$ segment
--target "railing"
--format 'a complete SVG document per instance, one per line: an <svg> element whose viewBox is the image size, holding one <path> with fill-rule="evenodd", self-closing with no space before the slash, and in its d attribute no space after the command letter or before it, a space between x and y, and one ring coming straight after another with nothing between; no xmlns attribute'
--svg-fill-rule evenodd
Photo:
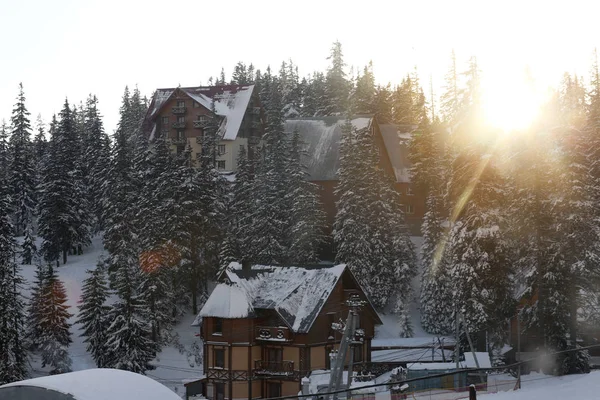
<svg viewBox="0 0 600 400"><path fill-rule="evenodd" d="M172 107L172 112L173 114L180 115L185 114L186 110L186 107L184 106L179 106L177 107Z"/></svg>
<svg viewBox="0 0 600 400"><path fill-rule="evenodd" d="M274 341L283 342L287 342L292 340L290 332L288 328L284 327L258 327L256 330L256 340Z"/></svg>
<svg viewBox="0 0 600 400"><path fill-rule="evenodd" d="M284 376L294 376L294 361L275 361L259 360L255 360L255 375Z"/></svg>
<svg viewBox="0 0 600 400"><path fill-rule="evenodd" d="M172 125L173 128L176 129L184 129L186 124L184 120L183 122L174 122Z"/></svg>
<svg viewBox="0 0 600 400"><path fill-rule="evenodd" d="M197 129L205 128L205 127L209 125L209 121L207 120L194 120L193 123L193 127Z"/></svg>
<svg viewBox="0 0 600 400"><path fill-rule="evenodd" d="M188 143L186 138L174 138L170 140L170 143L174 145L180 145Z"/></svg>

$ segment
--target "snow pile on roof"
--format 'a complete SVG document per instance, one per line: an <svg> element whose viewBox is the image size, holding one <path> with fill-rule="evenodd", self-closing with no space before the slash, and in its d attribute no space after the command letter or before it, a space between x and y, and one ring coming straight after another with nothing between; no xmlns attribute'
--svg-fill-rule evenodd
<svg viewBox="0 0 600 400"><path fill-rule="evenodd" d="M239 263L230 263L226 271L226 276L230 283L219 283L198 315L200 317L242 318L251 316L255 309L264 309L275 310L286 324L295 332L305 333L309 330L345 269L345 265L322 265L311 267L286 267L255 265L248 271L244 271Z"/></svg>
<svg viewBox="0 0 600 400"><path fill-rule="evenodd" d="M233 318L246 318L253 310L245 291L235 284L219 283L215 288L200 311L199 316L204 317Z"/></svg>
<svg viewBox="0 0 600 400"><path fill-rule="evenodd" d="M214 102L214 107L215 113L219 116L224 117L219 127L218 132L221 136L223 140L235 140L239 131L243 119L251 99L254 88L254 85L227 85L223 86L201 87L178 88L199 104L212 111ZM147 119L154 119L163 106L171 97L176 89L173 88L169 89L159 89L155 92Z"/></svg>
<svg viewBox="0 0 600 400"><path fill-rule="evenodd" d="M42 388L65 394L70 395L76 400L128 400L132 399L155 400L180 400L179 396L163 385L145 376L127 371L112 369L91 369L80 371L31 379L12 383L0 386L0 398L3 398L2 391L7 388L16 388L10 390L16 392L17 388L22 388L23 398L27 398L27 387L35 387Z"/></svg>
<svg viewBox="0 0 600 400"><path fill-rule="evenodd" d="M340 143L342 136L342 127L346 120L342 117L323 117L319 118L313 118L291 119L285 121L285 131L291 133L297 131L305 147L306 153L308 157L305 161L309 175L309 180L313 181L336 180L339 167L340 151ZM372 119L367 117L359 117L351 120L353 126L357 129L366 128L370 126Z"/></svg>

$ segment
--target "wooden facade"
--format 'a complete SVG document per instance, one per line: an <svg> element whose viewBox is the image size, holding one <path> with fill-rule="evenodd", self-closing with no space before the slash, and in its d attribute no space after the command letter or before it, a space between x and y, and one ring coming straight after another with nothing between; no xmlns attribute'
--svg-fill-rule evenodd
<svg viewBox="0 0 600 400"><path fill-rule="evenodd" d="M247 318L224 318L206 317L202 319L201 333L204 343L204 369L206 376L206 394L209 400L222 400L262 398L295 395L301 390L301 378L309 375L311 371L330 368L329 352L339 347L341 333L333 331L331 324L347 318L349 310L346 301L352 293L356 293L366 300L364 293L348 270L345 270L322 307L308 331L304 333L293 332L274 310L255 310L257 314ZM382 323L373 308L369 305L364 307L359 314L359 328L365 330L364 343L355 347L355 370L360 370L361 366L370 362L371 342L375 332L375 324Z"/></svg>

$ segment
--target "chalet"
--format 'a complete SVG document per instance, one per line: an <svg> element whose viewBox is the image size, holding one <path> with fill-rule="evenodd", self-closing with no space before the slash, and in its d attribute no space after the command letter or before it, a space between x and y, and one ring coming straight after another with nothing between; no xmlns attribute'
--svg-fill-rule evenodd
<svg viewBox="0 0 600 400"><path fill-rule="evenodd" d="M216 165L220 171L235 171L237 167L237 158L240 148L245 146L251 155L254 147L259 144L264 132L263 122L265 117L258 95L253 85L223 85L215 86L157 89L154 94L141 128L150 139L160 135L166 139L174 152L182 152L189 143L192 150L192 158L197 157L205 130L210 125L217 125L219 141Z"/></svg>
<svg viewBox="0 0 600 400"><path fill-rule="evenodd" d="M233 263L219 276L217 284L193 324L199 326L204 345L204 364L206 396L211 400L264 398L295 395L301 390L301 379L313 371L330 368L330 352L339 346L341 334L333 329L332 324L346 318L349 311L346 300L358 297L366 301L359 313L359 327L364 335L364 341L355 347L354 356L355 365L370 362L371 343L376 325L381 324L380 318L352 273L345 265L323 265L292 267L244 265Z"/></svg>

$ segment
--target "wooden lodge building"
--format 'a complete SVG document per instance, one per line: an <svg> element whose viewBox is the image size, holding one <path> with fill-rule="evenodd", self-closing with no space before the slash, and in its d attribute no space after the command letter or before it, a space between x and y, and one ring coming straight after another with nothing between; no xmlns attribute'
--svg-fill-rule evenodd
<svg viewBox="0 0 600 400"><path fill-rule="evenodd" d="M182 152L189 143L191 147L193 160L198 155L205 129L210 125L216 124L218 128L217 134L220 138L217 149L216 167L221 171L235 171L237 167L237 159L240 148L245 146L251 157L254 146L258 145L264 133L264 123L265 115L254 85L221 85L196 87L157 89L153 96L142 126L144 133L150 138L161 136L166 139L174 152Z"/></svg>
<svg viewBox="0 0 600 400"><path fill-rule="evenodd" d="M204 345L205 395L211 400L266 398L295 395L301 390L301 379L312 371L330 368L330 352L338 347L342 335L332 329L332 323L346 319L349 311L346 301L352 296L358 296L367 304L360 309L358 327L364 334L364 341L355 348L355 363L369 362L375 325L383 323L351 271L343 265L321 265L298 267L246 266L234 262L218 277L218 284L199 313L193 324L199 326Z"/></svg>

